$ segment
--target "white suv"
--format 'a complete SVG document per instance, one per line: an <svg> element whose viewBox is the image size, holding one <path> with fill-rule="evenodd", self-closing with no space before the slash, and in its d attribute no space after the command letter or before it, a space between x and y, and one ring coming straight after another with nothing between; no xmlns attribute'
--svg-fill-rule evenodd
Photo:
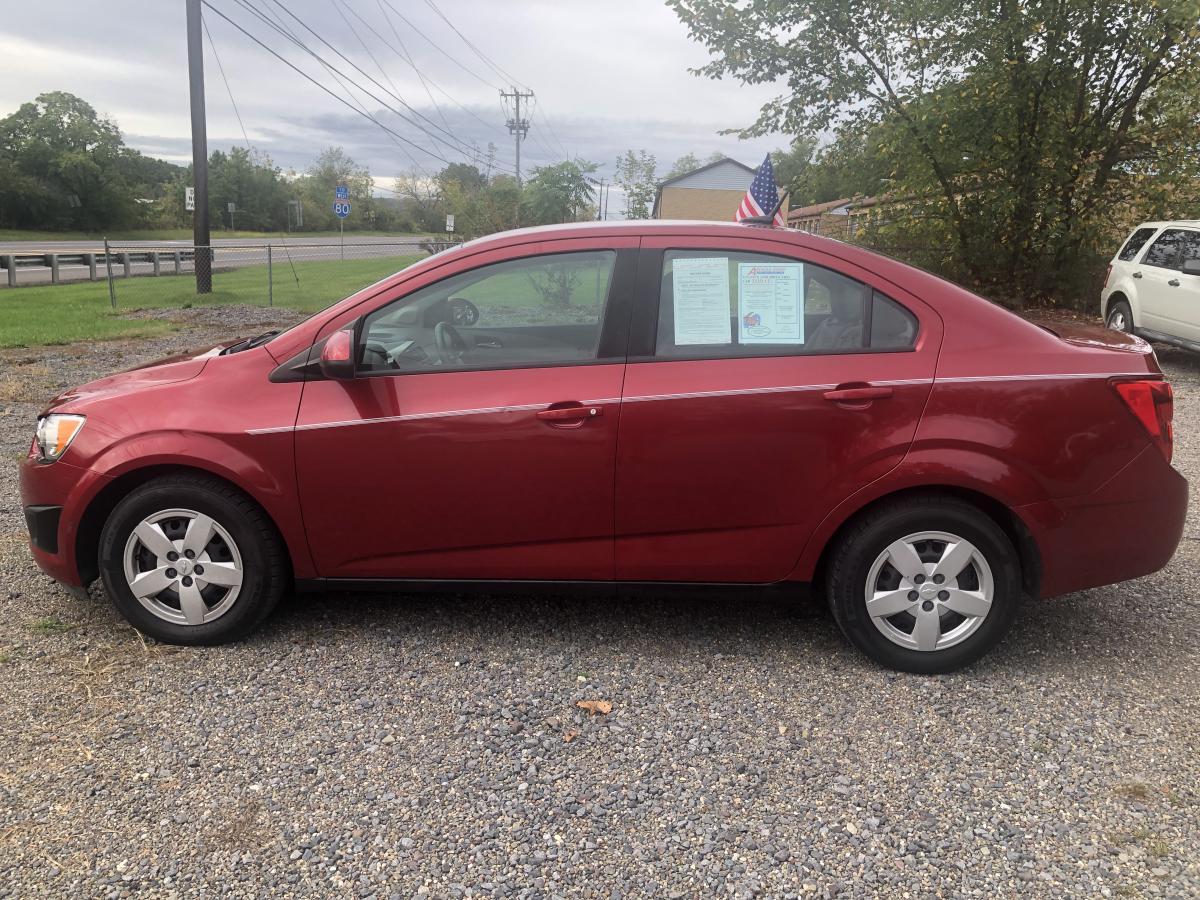
<svg viewBox="0 0 1200 900"><path fill-rule="evenodd" d="M1137 334L1149 340L1169 343L1200 352L1200 220L1144 223L1135 230L1110 264L1101 298L1101 312L1108 327Z"/></svg>

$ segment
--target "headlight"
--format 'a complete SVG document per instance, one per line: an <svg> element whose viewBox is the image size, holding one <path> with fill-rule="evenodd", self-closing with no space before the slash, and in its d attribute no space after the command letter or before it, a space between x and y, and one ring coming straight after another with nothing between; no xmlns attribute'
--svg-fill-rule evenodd
<svg viewBox="0 0 1200 900"><path fill-rule="evenodd" d="M40 458L44 461L52 462L58 460L68 448L85 423L85 417L78 415L52 414L39 418L36 431L36 441Z"/></svg>

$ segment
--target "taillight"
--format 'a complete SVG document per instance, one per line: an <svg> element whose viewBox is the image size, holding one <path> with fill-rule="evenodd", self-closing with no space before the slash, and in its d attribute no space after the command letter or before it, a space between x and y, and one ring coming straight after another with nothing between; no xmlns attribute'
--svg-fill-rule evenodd
<svg viewBox="0 0 1200 900"><path fill-rule="evenodd" d="M1104 282L1104 286L1107 287L1110 279L1113 266L1110 262L1107 267Z"/></svg>
<svg viewBox="0 0 1200 900"><path fill-rule="evenodd" d="M1146 430L1167 461L1171 461L1173 449L1173 390L1167 381L1138 380L1134 381L1118 381L1113 383L1115 389L1132 413Z"/></svg>

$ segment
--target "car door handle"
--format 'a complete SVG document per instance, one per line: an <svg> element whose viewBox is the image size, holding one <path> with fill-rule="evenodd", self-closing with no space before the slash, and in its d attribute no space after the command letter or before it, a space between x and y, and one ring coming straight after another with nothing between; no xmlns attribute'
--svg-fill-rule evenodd
<svg viewBox="0 0 1200 900"><path fill-rule="evenodd" d="M603 408L598 406L572 405L574 406L557 406L536 412L536 418L553 423L573 423L580 424L584 421L598 417L603 414Z"/></svg>
<svg viewBox="0 0 1200 900"><path fill-rule="evenodd" d="M1132 277L1136 279L1141 279L1143 276L1141 272L1134 272L1133 274L1132 272Z"/></svg>
<svg viewBox="0 0 1200 900"><path fill-rule="evenodd" d="M892 387L864 385L853 387L840 387L824 392L823 396L826 400L837 403L864 403L879 399L890 398L893 394Z"/></svg>
<svg viewBox="0 0 1200 900"><path fill-rule="evenodd" d="M1177 279L1171 279L1167 282L1169 286L1176 287L1180 286L1180 281Z"/></svg>

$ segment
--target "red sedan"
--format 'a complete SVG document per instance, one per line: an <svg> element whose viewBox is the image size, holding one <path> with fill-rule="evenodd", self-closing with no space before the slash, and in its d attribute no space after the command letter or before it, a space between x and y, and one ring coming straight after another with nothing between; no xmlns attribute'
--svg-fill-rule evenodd
<svg viewBox="0 0 1200 900"><path fill-rule="evenodd" d="M76 592L99 576L118 609L141 631L173 643L214 644L248 635L290 588L416 590L584 585L601 592L724 588L733 596L818 585L849 640L883 665L919 672L948 671L977 659L1006 633L1024 595L1047 597L1149 574L1168 562L1182 534L1188 484L1172 467L1172 394L1147 343L1131 335L1080 326L1047 331L936 277L852 246L791 231L739 225L635 222L541 228L494 235L428 258L284 331L147 366L71 390L51 402L20 472L33 555L44 570Z"/></svg>

